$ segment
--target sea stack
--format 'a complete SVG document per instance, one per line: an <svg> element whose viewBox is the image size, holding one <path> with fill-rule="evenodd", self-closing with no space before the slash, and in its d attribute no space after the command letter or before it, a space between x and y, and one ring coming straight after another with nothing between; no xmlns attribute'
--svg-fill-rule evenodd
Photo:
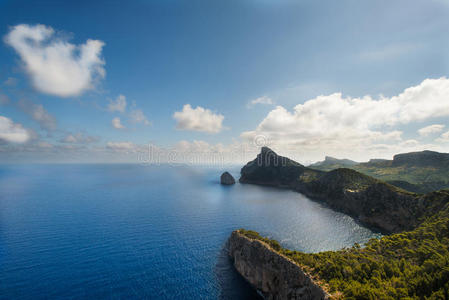
<svg viewBox="0 0 449 300"><path fill-rule="evenodd" d="M235 184L235 180L233 176L228 172L224 172L221 176L220 178L222 186L223 185L231 185Z"/></svg>

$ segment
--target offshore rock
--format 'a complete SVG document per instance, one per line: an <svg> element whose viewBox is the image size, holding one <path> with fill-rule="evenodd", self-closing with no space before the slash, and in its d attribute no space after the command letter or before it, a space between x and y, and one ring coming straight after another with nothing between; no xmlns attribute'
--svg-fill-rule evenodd
<svg viewBox="0 0 449 300"><path fill-rule="evenodd" d="M220 180L221 184L224 185L231 185L235 184L235 180L233 176L228 172L225 172L221 175Z"/></svg>

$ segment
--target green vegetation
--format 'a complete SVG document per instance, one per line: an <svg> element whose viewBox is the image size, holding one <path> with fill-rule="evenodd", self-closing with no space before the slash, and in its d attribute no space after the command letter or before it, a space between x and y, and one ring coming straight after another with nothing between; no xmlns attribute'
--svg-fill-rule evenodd
<svg viewBox="0 0 449 300"><path fill-rule="evenodd" d="M334 170L340 168L349 168L355 165L359 164L360 163L347 159L337 159L332 157L326 156L324 161L318 162L310 165L307 167L312 168L318 170L325 171L329 171Z"/></svg>
<svg viewBox="0 0 449 300"><path fill-rule="evenodd" d="M445 188L449 188L449 154L428 151L400 154L396 155L392 160L372 160L366 163L351 164L343 160L337 160L325 161L311 165L310 168L323 171L328 171L340 168L350 168L362 173L387 182L391 184L409 191L419 193L425 193Z"/></svg>
<svg viewBox="0 0 449 300"><path fill-rule="evenodd" d="M363 247L357 244L350 248L313 254L299 252L282 248L276 241L261 237L257 232L252 231L240 230L241 233L250 238L263 241L270 245L273 249L297 262L306 271L319 279L327 285L327 289L337 298L352 299L449 299L449 202L444 207L433 215L429 214L420 225L411 231L399 233L377 239L372 239ZM439 197L449 198L449 189L435 194Z"/></svg>

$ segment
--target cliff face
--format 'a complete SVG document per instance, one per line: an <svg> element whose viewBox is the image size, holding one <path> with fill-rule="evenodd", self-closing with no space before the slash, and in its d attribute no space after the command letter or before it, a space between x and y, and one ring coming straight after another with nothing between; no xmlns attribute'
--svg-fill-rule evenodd
<svg viewBox="0 0 449 300"><path fill-rule="evenodd" d="M251 285L262 293L266 299L315 299L329 299L327 292L321 287L293 261L278 253L272 249L268 245L261 241L249 238L241 234L237 231L234 231L228 241L229 250L229 254L234 261L234 265L237 270Z"/></svg>
<svg viewBox="0 0 449 300"><path fill-rule="evenodd" d="M387 233L397 232L414 228L423 214L423 209L426 205L427 195L421 196L402 190L384 182L350 169L338 169L328 172L319 171L308 168L287 158L279 156L268 148L264 147L256 159L250 162L242 168L240 182L291 188L311 198L324 202L332 208L355 217L368 226L376 227Z"/></svg>

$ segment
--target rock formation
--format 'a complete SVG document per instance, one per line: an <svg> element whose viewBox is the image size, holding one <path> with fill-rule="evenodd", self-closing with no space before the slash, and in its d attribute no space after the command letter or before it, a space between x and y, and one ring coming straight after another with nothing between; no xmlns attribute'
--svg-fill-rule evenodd
<svg viewBox="0 0 449 300"><path fill-rule="evenodd" d="M324 202L332 208L355 217L366 225L380 229L387 233L397 232L414 228L432 199L431 194L421 195L411 193L351 169L341 168L327 172L311 169L285 157L279 156L269 148L263 147L256 159L250 162L242 168L240 182L288 188L295 190L311 198ZM444 205L443 201L439 206Z"/></svg>
<svg viewBox="0 0 449 300"><path fill-rule="evenodd" d="M220 180L221 184L224 185L231 185L235 184L235 180L233 176L228 172L225 172L221 175Z"/></svg>
<svg viewBox="0 0 449 300"><path fill-rule="evenodd" d="M297 264L293 261L272 249L269 245L259 240L250 238L236 231L234 231L228 241L229 255L233 259L235 268L252 286L262 293L265 299L303 299L308 300L325 299L329 299L327 292L319 285Z"/></svg>

